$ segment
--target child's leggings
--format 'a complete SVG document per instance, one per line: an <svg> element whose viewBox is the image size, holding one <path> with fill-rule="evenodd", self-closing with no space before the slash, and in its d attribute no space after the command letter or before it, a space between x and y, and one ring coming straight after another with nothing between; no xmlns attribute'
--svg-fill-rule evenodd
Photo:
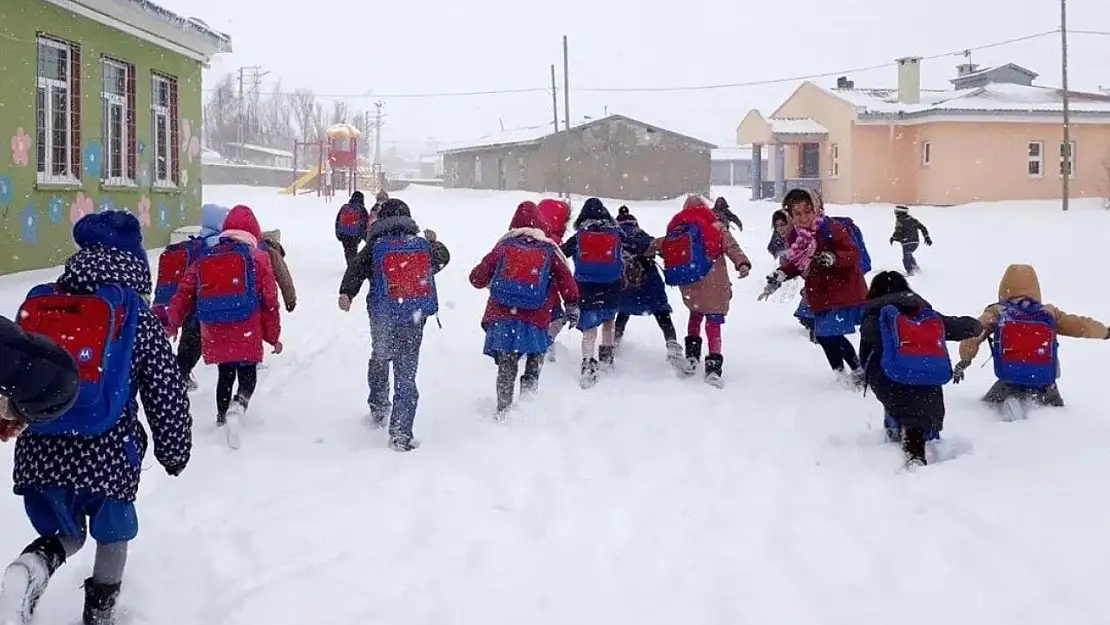
<svg viewBox="0 0 1110 625"><path fill-rule="evenodd" d="M831 336L827 337L816 337L816 341L822 348L831 367L834 371L843 371L846 364L850 370L854 371L860 368L860 360L852 343L844 336Z"/></svg>
<svg viewBox="0 0 1110 625"><path fill-rule="evenodd" d="M584 331L582 337L582 348L583 358L591 358L595 356L599 333L600 330L601 346L606 347L612 347L615 343L615 327L616 323L615 318L606 321L599 327Z"/></svg>
<svg viewBox="0 0 1110 625"><path fill-rule="evenodd" d="M654 313L653 316L664 336L665 341L677 341L677 333L670 313ZM615 330L617 335L623 335L631 315L622 313L618 315L616 319Z"/></svg>
<svg viewBox="0 0 1110 625"><path fill-rule="evenodd" d="M688 336L693 337L701 337L701 327L704 319L708 353L712 354L722 354L722 344L721 321L713 315L707 316L702 313L695 312L691 312L688 324Z"/></svg>
<svg viewBox="0 0 1110 625"><path fill-rule="evenodd" d="M218 415L226 415L231 403L233 392L244 404L248 403L256 389L257 381L257 363L223 363L218 365L218 379L216 393ZM237 391L233 388L238 380L238 387Z"/></svg>

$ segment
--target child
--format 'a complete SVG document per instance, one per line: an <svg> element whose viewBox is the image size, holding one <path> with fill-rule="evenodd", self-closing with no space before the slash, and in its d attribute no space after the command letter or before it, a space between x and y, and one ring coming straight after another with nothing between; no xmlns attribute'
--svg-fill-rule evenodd
<svg viewBox="0 0 1110 625"><path fill-rule="evenodd" d="M187 392L162 325L143 299L150 295L152 280L138 219L120 210L83 216L74 226L74 239L78 248L55 283L33 288L20 310L20 324L25 331L46 335L67 350L78 362L82 401L51 422L32 424L16 439L13 491L23 497L26 514L39 535L5 571L0 594L0 623L28 624L52 575L81 549L90 533L97 544L93 574L84 583L83 625L110 625L113 621L130 543L139 532L135 504L148 438L138 418L137 394L152 435L156 459L170 476L179 476L189 462L192 423Z"/></svg>
<svg viewBox="0 0 1110 625"><path fill-rule="evenodd" d="M291 313L295 310L297 303L297 296L295 286L291 272L285 259L286 251L281 242L281 230L272 230L262 232L262 247L267 253L274 271L275 279L286 311Z"/></svg>
<svg viewBox="0 0 1110 625"><path fill-rule="evenodd" d="M348 266L340 287L338 307L346 313L366 280L372 284L366 299L372 342L367 377L369 389L370 425L380 428L389 416L390 449L400 452L411 451L418 446L412 432L419 396L416 380L424 328L428 318L438 312L438 300L434 276L450 262L450 253L431 230L425 230L423 238L407 204L398 199L389 199L383 203L369 232L367 244ZM393 406L390 399L389 379L391 363L394 380Z"/></svg>
<svg viewBox="0 0 1110 625"><path fill-rule="evenodd" d="M708 345L704 374L706 382L717 387L723 386L723 351L721 329L730 308L732 289L725 258L733 264L741 279L749 275L751 263L726 227L701 198L691 195L685 201L682 209L670 221L667 227L667 237L654 241L651 252L660 251L664 260L664 274L668 285L679 286L683 301L690 312L687 336L685 340L685 360L680 362L679 371L686 375L694 375L700 362L703 344L701 333L703 321Z"/></svg>
<svg viewBox="0 0 1110 625"><path fill-rule="evenodd" d="M913 254L918 248L920 244L919 234L923 236L926 246L932 246L932 240L926 227L918 220L909 214L909 208L904 205L896 205L895 210L895 221L894 230L890 238L891 246L896 242L901 244L903 256L903 265L907 275L913 275L919 271L919 267Z"/></svg>
<svg viewBox="0 0 1110 625"><path fill-rule="evenodd" d="M370 218L364 203L364 194L360 191L354 191L347 203L341 206L336 216L335 229L336 238L342 245L345 259L348 264L358 253L360 244L366 235Z"/></svg>
<svg viewBox="0 0 1110 625"><path fill-rule="evenodd" d="M782 208L774 212L772 216L773 231L767 250L779 263L789 248L788 238L793 229L789 213ZM795 317L808 332L812 342L816 343L816 338L813 334L813 315L805 301L804 287L800 293L801 299L794 313Z"/></svg>
<svg viewBox="0 0 1110 625"><path fill-rule="evenodd" d="M1060 407L1065 405L1058 388L1059 364L1057 349L1057 336L1096 339L1110 339L1110 332L1106 325L1091 318L1069 314L1051 305L1043 304L1039 280L1035 269L1031 265L1014 264L1007 267L999 286L997 303L989 305L979 319L984 330L981 335L964 341L960 346L960 361L956 366L955 381L960 383L984 340L990 341L996 380L982 400L997 407L1007 419L1016 420L1025 417L1028 403L1044 406Z"/></svg>
<svg viewBox="0 0 1110 625"><path fill-rule="evenodd" d="M935 312L928 302L911 290L904 276L894 271L878 273L872 280L860 329L861 337L860 354L865 364L866 385L873 390L885 411L884 424L889 442L902 442L907 467L926 466L925 441L937 438L943 426L945 407L942 386L952 378L952 364L944 342L965 340L978 335L983 328L974 317L948 317Z"/></svg>
<svg viewBox="0 0 1110 625"><path fill-rule="evenodd" d="M619 311L615 326L615 340L619 347L631 315L653 315L664 337L668 361L675 367L681 366L684 361L682 346L677 342L677 334L672 317L672 309L667 297L664 281L653 259L646 256L655 238L639 227L637 219L632 215L627 207L622 206L618 211L617 221L624 233L624 249L626 266L636 271L625 271L627 284L619 299Z"/></svg>
<svg viewBox="0 0 1110 625"><path fill-rule="evenodd" d="M272 345L274 354L282 353L281 324L276 282L269 255L260 249L261 229L253 211L245 205L237 205L228 214L218 240L187 271L170 305L170 330L173 334L194 311L201 325L202 352L206 364L217 364L216 421L218 427L228 426L225 431L229 447L239 448L239 420L247 410L257 384L257 367L264 359L263 342Z"/></svg>
<svg viewBox="0 0 1110 625"><path fill-rule="evenodd" d="M545 198L539 202L537 206L544 223L544 231L548 238L561 247L565 238L570 218L570 208L567 202L559 199ZM566 315L561 302L557 299L548 329L551 346L547 354L547 361L555 362L554 344L558 335L567 323Z"/></svg>
<svg viewBox="0 0 1110 625"><path fill-rule="evenodd" d="M536 392L544 356L549 346L548 328L552 310L559 299L566 303L568 319L577 323L579 292L567 260L557 244L544 233L544 219L533 202L525 201L518 206L508 231L470 273L470 283L477 289L490 288L490 295L481 324L486 336L483 353L497 362L497 412L499 419L512 405L520 357L525 356L524 372L520 380L522 394Z"/></svg>
<svg viewBox="0 0 1110 625"><path fill-rule="evenodd" d="M725 224L727 229L731 229L733 223L738 227L738 231L743 232L743 226L741 220L732 212L726 199L722 195L715 200L713 208L712 209L718 220Z"/></svg>
<svg viewBox="0 0 1110 625"><path fill-rule="evenodd" d="M768 287L760 297L764 298L790 278L804 276L804 299L814 315L814 334L832 369L843 376L854 386L862 384L862 373L857 352L845 335L854 333L861 317L867 291L861 259L862 253L850 227L839 219L825 216L820 194L803 189L793 189L784 197L783 206L790 212L795 228L790 235L790 247L781 259L781 267L767 277Z"/></svg>
<svg viewBox="0 0 1110 625"><path fill-rule="evenodd" d="M582 359L580 385L587 389L597 383L600 369L609 372L614 368L615 345L615 323L620 294L623 288L624 266L622 256L623 236L608 210L599 198L590 198L585 203L574 224L576 233L561 246L565 256L574 258L575 269L574 274L580 293L580 317L577 326L582 332ZM597 341L600 330L600 347Z"/></svg>

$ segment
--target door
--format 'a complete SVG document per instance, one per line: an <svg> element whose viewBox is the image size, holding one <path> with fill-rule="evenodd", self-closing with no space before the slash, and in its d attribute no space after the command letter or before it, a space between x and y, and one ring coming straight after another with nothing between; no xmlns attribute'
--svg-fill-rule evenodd
<svg viewBox="0 0 1110 625"><path fill-rule="evenodd" d="M799 178L820 178L820 144L816 143L805 143L800 145Z"/></svg>

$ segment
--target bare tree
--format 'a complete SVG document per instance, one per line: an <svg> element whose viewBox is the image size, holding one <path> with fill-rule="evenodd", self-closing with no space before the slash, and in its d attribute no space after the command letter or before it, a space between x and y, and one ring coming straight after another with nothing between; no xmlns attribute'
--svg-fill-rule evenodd
<svg viewBox="0 0 1110 625"><path fill-rule="evenodd" d="M333 101L333 106L330 119L330 124L349 123L350 110L347 102L343 100L338 99Z"/></svg>
<svg viewBox="0 0 1110 625"><path fill-rule="evenodd" d="M295 138L293 126L293 111L290 94L285 92L279 80L272 89L270 97L262 104L261 119L261 140L266 145L285 149Z"/></svg>
<svg viewBox="0 0 1110 625"><path fill-rule="evenodd" d="M322 107L317 101L315 93L310 89L299 88L293 91L289 96L289 104L292 117L303 140L316 140L320 138L321 132Z"/></svg>
<svg viewBox="0 0 1110 625"><path fill-rule="evenodd" d="M207 145L220 151L224 149L225 144L236 141L238 136L238 112L235 77L230 73L221 78L205 103L203 110L203 118L204 138Z"/></svg>

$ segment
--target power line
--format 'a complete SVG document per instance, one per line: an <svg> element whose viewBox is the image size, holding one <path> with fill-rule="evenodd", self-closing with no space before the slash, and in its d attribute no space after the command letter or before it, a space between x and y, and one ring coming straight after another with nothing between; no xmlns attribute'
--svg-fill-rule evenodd
<svg viewBox="0 0 1110 625"><path fill-rule="evenodd" d="M1070 34L1089 35L1100 36L1110 36L1110 31L1079 30L1069 29L1068 32Z"/></svg>

